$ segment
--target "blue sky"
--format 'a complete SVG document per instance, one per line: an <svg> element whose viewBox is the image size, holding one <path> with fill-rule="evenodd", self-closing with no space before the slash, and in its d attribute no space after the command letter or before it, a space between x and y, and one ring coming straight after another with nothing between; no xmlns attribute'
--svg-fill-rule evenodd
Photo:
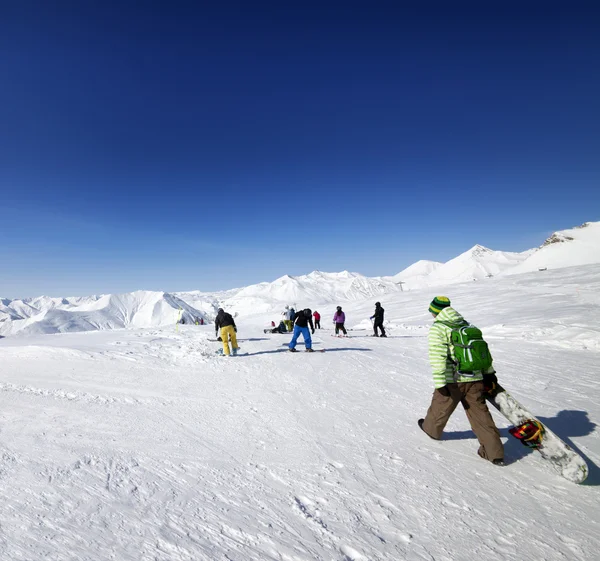
<svg viewBox="0 0 600 561"><path fill-rule="evenodd" d="M0 134L0 296L76 295L137 290L218 290L273 279L282 275L347 269L369 275L394 274L418 259L448 260L477 243L501 250L520 251L540 244L549 232L600 218L600 75L600 11L592 3L555 7L550 3L429 3L421 10L396 2L225 2L214 8L203 2L59 2L3 2L0 24L1 119Z"/></svg>

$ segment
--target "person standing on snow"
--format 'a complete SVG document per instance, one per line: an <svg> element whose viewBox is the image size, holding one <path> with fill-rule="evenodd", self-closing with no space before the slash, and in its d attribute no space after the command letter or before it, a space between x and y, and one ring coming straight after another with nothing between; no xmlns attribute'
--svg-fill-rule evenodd
<svg viewBox="0 0 600 561"><path fill-rule="evenodd" d="M320 323L320 319L321 317L317 310L313 313L315 329L321 329Z"/></svg>
<svg viewBox="0 0 600 561"><path fill-rule="evenodd" d="M312 346L311 331L313 335L315 330L312 320L312 311L308 308L296 313L294 317L294 327L293 336L289 346L290 352L297 352L295 348L300 334L302 334L307 352L314 352ZM310 324L311 332L308 327Z"/></svg>
<svg viewBox="0 0 600 561"><path fill-rule="evenodd" d="M374 315L369 318L373 321L374 336L378 338L378 327L381 331L381 337L387 337L385 330L383 326L384 316L384 310L381 306L380 302L376 302Z"/></svg>
<svg viewBox="0 0 600 561"><path fill-rule="evenodd" d="M333 318L333 322L335 325L335 335L338 335L340 329L346 337L347 336L347 332L344 325L345 321L345 314L342 310L342 306L337 306L336 312Z"/></svg>
<svg viewBox="0 0 600 561"><path fill-rule="evenodd" d="M223 353L225 357L230 355L229 341L231 338L231 352L234 357L239 349L237 342L237 338L236 334L237 330L234 319L230 314L225 312L222 308L219 308L215 321L215 327L216 335L218 335L220 330L220 335L223 345Z"/></svg>
<svg viewBox="0 0 600 561"><path fill-rule="evenodd" d="M477 371L466 373L457 371L457 363L451 339L452 328L469 325L461 315L450 306L450 300L443 296L436 296L430 304L429 311L435 319L429 333L429 359L432 367L435 388L430 406L424 419L417 420L420 427L431 439L440 440L447 422L459 403L463 405L470 424L480 444L478 452L479 456L497 465L504 465L504 451L500 436L486 403L483 375L495 375L493 367L489 367L485 372Z"/></svg>
<svg viewBox="0 0 600 561"><path fill-rule="evenodd" d="M290 313L289 306L286 305L282 314L282 317L285 325L288 331L291 331L292 327L290 319Z"/></svg>

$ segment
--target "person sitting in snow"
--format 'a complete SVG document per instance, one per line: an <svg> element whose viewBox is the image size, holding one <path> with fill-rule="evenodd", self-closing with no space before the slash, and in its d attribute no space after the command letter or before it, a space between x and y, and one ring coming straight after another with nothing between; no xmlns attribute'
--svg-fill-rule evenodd
<svg viewBox="0 0 600 561"><path fill-rule="evenodd" d="M312 311L308 308L296 313L294 317L294 327L293 336L288 348L292 352L297 352L295 348L300 334L302 334L307 352L314 352L312 346L311 331L314 335L315 329L312 320ZM310 325L311 330L310 332L307 325Z"/></svg>
<svg viewBox="0 0 600 561"><path fill-rule="evenodd" d="M239 349L237 342L237 335L236 337L237 328L234 320L232 316L221 308L219 308L215 321L215 327L216 335L218 335L220 330L220 338L222 339L223 347L223 356L230 356L229 340L231 339L231 352L234 357Z"/></svg>
<svg viewBox="0 0 600 561"><path fill-rule="evenodd" d="M456 363L451 337L452 329L467 324L463 317L450 306L450 300L444 296L436 296L430 304L429 311L435 319L428 335L429 347L429 360L432 367L435 388L430 406L424 419L417 420L420 427L431 439L440 440L447 422L459 403L463 405L470 424L480 444L478 452L479 456L490 461L496 465L504 465L504 451L499 432L486 404L483 375L496 375L492 366L484 372L461 373L457 372Z"/></svg>
<svg viewBox="0 0 600 561"><path fill-rule="evenodd" d="M274 327L270 329L266 329L265 328L264 333L271 333L273 334L278 333L282 334L287 332L287 329L283 320L282 320L277 327Z"/></svg>
<svg viewBox="0 0 600 561"><path fill-rule="evenodd" d="M333 322L335 325L335 335L338 335L340 329L346 337L347 336L347 332L344 325L345 321L345 314L342 310L342 306L337 306L336 312L333 318Z"/></svg>

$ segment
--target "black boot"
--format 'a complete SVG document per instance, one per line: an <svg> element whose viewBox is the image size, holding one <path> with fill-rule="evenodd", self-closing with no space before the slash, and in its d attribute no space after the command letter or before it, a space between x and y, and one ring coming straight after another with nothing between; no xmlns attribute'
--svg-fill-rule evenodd
<svg viewBox="0 0 600 561"><path fill-rule="evenodd" d="M423 428L424 420L423 418L418 420L418 424L421 429L428 436L432 439L435 440L440 440L430 436Z"/></svg>

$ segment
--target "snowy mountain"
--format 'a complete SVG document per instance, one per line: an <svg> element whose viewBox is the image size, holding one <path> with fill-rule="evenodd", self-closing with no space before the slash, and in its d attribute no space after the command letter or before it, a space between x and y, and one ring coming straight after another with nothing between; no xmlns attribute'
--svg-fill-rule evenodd
<svg viewBox="0 0 600 561"><path fill-rule="evenodd" d="M495 251L480 245L475 245L474 247L437 268L425 278L428 285L437 285L464 282L481 279L492 276L517 265L529 257L532 250L521 253Z"/></svg>
<svg viewBox="0 0 600 561"><path fill-rule="evenodd" d="M163 292L137 291L132 293L63 299L43 297L25 300L4 301L0 310L0 335L20 334L27 335L114 329L129 327L149 327L173 324L181 317L185 323L191 323L206 316L175 296Z"/></svg>
<svg viewBox="0 0 600 561"><path fill-rule="evenodd" d="M443 263L439 262L424 260L419 260L391 278L394 282L398 283L399 282L416 281L429 275L443 265Z"/></svg>
<svg viewBox="0 0 600 561"><path fill-rule="evenodd" d="M23 300L0 299L0 335L26 334L111 329L127 327L150 327L173 324L177 318L181 307L183 320L191 323L200 318L211 322L219 306L243 316L262 314L273 315L268 319L278 319L284 305L322 309L345 302L368 301L371 306L375 299L404 290L415 290L485 279L491 277L587 264L600 263L600 222L592 222L573 229L556 232L539 248L519 253L497 251L478 245L445 263L421 260L392 277L370 277L346 271L335 273L317 271L301 276L283 276L273 281L221 292L207 293L196 291L174 293L139 291L126 294L68 298L52 298L45 296Z"/></svg>
<svg viewBox="0 0 600 561"><path fill-rule="evenodd" d="M539 249L533 251L529 257L518 265L503 273L511 275L527 272L536 271L540 269L555 269L574 266L600 263L600 222L588 222L578 227L553 233Z"/></svg>

